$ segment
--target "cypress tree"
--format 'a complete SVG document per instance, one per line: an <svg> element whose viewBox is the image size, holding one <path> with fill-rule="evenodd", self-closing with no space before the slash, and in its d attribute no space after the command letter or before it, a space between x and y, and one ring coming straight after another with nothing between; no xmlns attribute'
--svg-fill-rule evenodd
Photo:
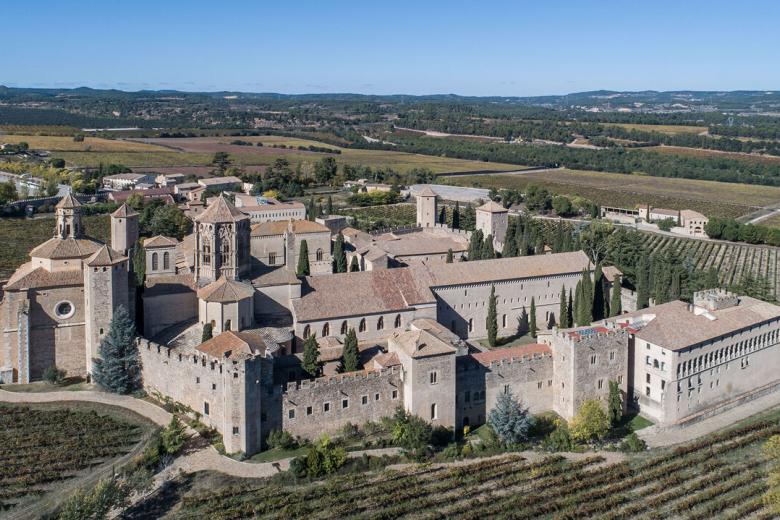
<svg viewBox="0 0 780 520"><path fill-rule="evenodd" d="M327 205L326 207L328 216L333 214L333 202L332 197L330 194L327 199Z"/></svg>
<svg viewBox="0 0 780 520"><path fill-rule="evenodd" d="M573 301L572 290L569 288L568 301L566 316L566 327L572 327L574 324L574 305Z"/></svg>
<svg viewBox="0 0 780 520"><path fill-rule="evenodd" d="M481 257L483 259L495 259L495 251L493 243L493 238L491 234L488 234L485 238L482 248L482 252Z"/></svg>
<svg viewBox="0 0 780 520"><path fill-rule="evenodd" d="M572 236L571 231L567 231L564 233L562 247L562 251L566 252L573 251Z"/></svg>
<svg viewBox="0 0 780 520"><path fill-rule="evenodd" d="M314 334L312 334L304 341L304 353L302 367L307 374L312 378L319 377L321 374L322 367L319 361L319 351L317 342Z"/></svg>
<svg viewBox="0 0 780 520"><path fill-rule="evenodd" d="M454 258L453 256L453 252L451 248L449 248L447 252L446 263L453 263Z"/></svg>
<svg viewBox="0 0 780 520"><path fill-rule="evenodd" d="M516 251L515 232L516 224L515 219L509 219L508 225L501 253L501 257L505 258L517 256Z"/></svg>
<svg viewBox="0 0 780 520"><path fill-rule="evenodd" d="M582 325L589 325L593 319L593 285L589 271L587 269L583 269L582 288L582 296L583 296L581 305L582 319Z"/></svg>
<svg viewBox="0 0 780 520"><path fill-rule="evenodd" d="M556 224L555 237L553 244L553 248L554 252L558 253L563 251L563 245L564 241L563 234L563 225L560 219Z"/></svg>
<svg viewBox="0 0 780 520"><path fill-rule="evenodd" d="M670 300L679 300L681 293L681 275L679 270L675 269L671 275L671 284L670 288L669 295Z"/></svg>
<svg viewBox="0 0 780 520"><path fill-rule="evenodd" d="M543 236L539 235L536 240L536 242L534 250L534 254L538 255L542 255L545 253L544 249L545 245Z"/></svg>
<svg viewBox="0 0 780 520"><path fill-rule="evenodd" d="M101 341L99 347L100 358L93 358L93 378L96 383L110 392L121 394L128 394L139 388L141 381L141 375L137 345L135 340L136 330L127 310L124 306L120 305L114 310L108 334Z"/></svg>
<svg viewBox="0 0 780 520"><path fill-rule="evenodd" d="M582 321L583 317L582 307L584 298L583 295L582 284L581 280L577 282L575 291L574 300L574 310L573 315L574 323L578 326L584 325Z"/></svg>
<svg viewBox="0 0 780 520"><path fill-rule="evenodd" d="M488 309L486 321L486 326L488 338L488 342L491 347L496 347L498 329L497 320L496 302L495 291L495 286L492 284L488 304Z"/></svg>
<svg viewBox="0 0 780 520"><path fill-rule="evenodd" d="M476 230L471 234L468 252L468 260L478 260L482 258L482 254L483 236L481 230Z"/></svg>
<svg viewBox="0 0 780 520"><path fill-rule="evenodd" d="M529 327L532 338L537 338L537 329L536 310L535 299L536 298L532 297L530 308L530 314Z"/></svg>
<svg viewBox="0 0 780 520"><path fill-rule="evenodd" d="M345 337L340 370L342 372L350 372L362 369L362 365L360 361L357 336L354 329L350 329Z"/></svg>
<svg viewBox="0 0 780 520"><path fill-rule="evenodd" d="M439 216L438 221L441 225L446 225L446 206L442 205Z"/></svg>
<svg viewBox="0 0 780 520"><path fill-rule="evenodd" d="M350 265L349 272L356 272L360 270L358 258L357 254L356 256L355 254L352 258Z"/></svg>
<svg viewBox="0 0 780 520"><path fill-rule="evenodd" d="M618 383L612 380L609 380L608 415L611 425L616 426L620 421L622 417L622 399L620 389Z"/></svg>
<svg viewBox="0 0 780 520"><path fill-rule="evenodd" d="M528 314L524 305L521 310L521 314L518 318L518 334L523 335L527 333L529 329L529 321Z"/></svg>
<svg viewBox="0 0 780 520"><path fill-rule="evenodd" d="M136 286L140 287L144 285L145 279L145 251L142 245L142 240L137 240L133 250L133 269L135 276Z"/></svg>
<svg viewBox="0 0 780 520"><path fill-rule="evenodd" d="M457 200L454 209L452 213L452 228L455 229L460 229L460 208L459 203Z"/></svg>
<svg viewBox="0 0 780 520"><path fill-rule="evenodd" d="M611 298L610 305L610 317L619 315L622 313L621 290L621 280L619 275L616 275L613 282Z"/></svg>
<svg viewBox="0 0 780 520"><path fill-rule="evenodd" d="M308 247L307 241L305 239L301 241L298 261L296 271L297 276L310 276L310 269Z"/></svg>
<svg viewBox="0 0 780 520"><path fill-rule="evenodd" d="M593 291L592 310L592 321L598 321L603 319L606 317L605 308L604 281L601 263L597 261L594 273Z"/></svg>
<svg viewBox="0 0 780 520"><path fill-rule="evenodd" d="M637 309L642 309L648 307L649 303L649 275L647 262L643 254L639 260L636 271L637 289Z"/></svg>
<svg viewBox="0 0 780 520"><path fill-rule="evenodd" d="M560 328L567 328L566 318L567 314L567 309L566 290L564 285L562 285L561 292L559 297L560 301L559 303L558 326Z"/></svg>
<svg viewBox="0 0 780 520"><path fill-rule="evenodd" d="M346 254L344 248L344 239L343 235L340 231L337 235L334 248L333 263L333 273L342 273L346 272L347 266L346 258Z"/></svg>
<svg viewBox="0 0 780 520"><path fill-rule="evenodd" d="M203 343L207 341L213 337L213 327L211 323L207 323L203 326L201 342Z"/></svg>

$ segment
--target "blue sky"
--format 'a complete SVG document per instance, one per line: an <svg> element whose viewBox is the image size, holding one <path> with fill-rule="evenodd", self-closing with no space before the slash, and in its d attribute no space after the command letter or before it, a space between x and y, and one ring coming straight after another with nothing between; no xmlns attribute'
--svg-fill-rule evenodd
<svg viewBox="0 0 780 520"><path fill-rule="evenodd" d="M780 88L780 2L771 0L734 2L689 0L643 2L581 1L383 1L211 1L81 0L77 2L25 0L1 4L0 84L12 86L119 88L125 90L162 89L305 93L333 92L489 95L542 95L601 89L626 90L759 90Z"/></svg>

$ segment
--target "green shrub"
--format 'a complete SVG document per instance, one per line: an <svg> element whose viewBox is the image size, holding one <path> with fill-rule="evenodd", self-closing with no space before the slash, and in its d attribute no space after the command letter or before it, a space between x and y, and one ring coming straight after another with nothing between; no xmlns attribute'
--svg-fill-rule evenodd
<svg viewBox="0 0 780 520"><path fill-rule="evenodd" d="M43 379L48 383L53 385L62 383L66 375L66 371L63 369L59 369L56 365L52 365L45 370L43 374Z"/></svg>
<svg viewBox="0 0 780 520"><path fill-rule="evenodd" d="M545 450L552 452L567 451L571 451L573 446L567 425L563 422L560 422L555 430L552 431L543 442L543 446Z"/></svg>
<svg viewBox="0 0 780 520"><path fill-rule="evenodd" d="M627 453L636 453L645 451L647 449L647 445L645 441L639 437L635 432L630 433L620 445L620 451Z"/></svg>
<svg viewBox="0 0 780 520"><path fill-rule="evenodd" d="M297 448L298 444L294 437L288 432L281 430L275 430L270 432L267 438L267 444L270 449L282 449L284 450Z"/></svg>

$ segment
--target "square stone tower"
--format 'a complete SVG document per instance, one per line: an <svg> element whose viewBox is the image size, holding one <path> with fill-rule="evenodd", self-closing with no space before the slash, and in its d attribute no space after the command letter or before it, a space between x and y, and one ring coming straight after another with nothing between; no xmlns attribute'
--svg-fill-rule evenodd
<svg viewBox="0 0 780 520"><path fill-rule="evenodd" d="M476 209L476 229L481 230L485 238L490 234L493 239L494 249L501 249L505 240L508 223L508 210L494 201L490 201Z"/></svg>
<svg viewBox="0 0 780 520"><path fill-rule="evenodd" d="M425 186L421 192L416 195L416 205L417 217L416 222L418 227L435 227L437 216L437 195L429 186Z"/></svg>
<svg viewBox="0 0 780 520"><path fill-rule="evenodd" d="M129 256L139 236L139 232L138 213L126 204L122 204L115 212L111 214L111 248L116 251L124 255Z"/></svg>

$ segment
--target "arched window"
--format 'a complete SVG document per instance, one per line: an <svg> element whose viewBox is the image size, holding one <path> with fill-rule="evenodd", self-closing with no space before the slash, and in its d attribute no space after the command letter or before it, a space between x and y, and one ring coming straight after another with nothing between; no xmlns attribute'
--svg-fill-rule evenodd
<svg viewBox="0 0 780 520"><path fill-rule="evenodd" d="M402 324L401 317L401 316L399 313L395 318L394 328L400 328Z"/></svg>
<svg viewBox="0 0 780 520"><path fill-rule="evenodd" d="M323 251L321 248L316 250L316 261L322 261L323 259Z"/></svg>
<svg viewBox="0 0 780 520"><path fill-rule="evenodd" d="M365 332L366 328L366 320L362 318L359 324L359 332Z"/></svg>
<svg viewBox="0 0 780 520"><path fill-rule="evenodd" d="M431 416L430 418L431 420L435 420L438 418L437 415L437 407L436 403L432 403L430 408L431 412Z"/></svg>
<svg viewBox="0 0 780 520"><path fill-rule="evenodd" d="M225 321L224 330L225 331L230 331L231 329L231 320L229 319Z"/></svg>
<svg viewBox="0 0 780 520"><path fill-rule="evenodd" d="M303 337L304 339L308 338L311 333L311 329L309 325L306 325L304 328L303 333Z"/></svg>
<svg viewBox="0 0 780 520"><path fill-rule="evenodd" d="M507 327L507 316L508 315L504 314L502 316L502 327L505 328Z"/></svg>
<svg viewBox="0 0 780 520"><path fill-rule="evenodd" d="M325 323L322 328L322 337L326 337L330 335L329 323Z"/></svg>
<svg viewBox="0 0 780 520"><path fill-rule="evenodd" d="M469 333L473 332L473 318L470 318L468 322L468 331Z"/></svg>
<svg viewBox="0 0 780 520"><path fill-rule="evenodd" d="M204 244L203 249L203 264L206 265L210 265L211 256L211 252L210 245L208 244Z"/></svg>
<svg viewBox="0 0 780 520"><path fill-rule="evenodd" d="M380 317L377 322L377 330L383 330L384 326L384 324L383 317Z"/></svg>
<svg viewBox="0 0 780 520"><path fill-rule="evenodd" d="M347 334L348 330L348 324L346 320L344 320L341 325L340 332L343 335Z"/></svg>
<svg viewBox="0 0 780 520"><path fill-rule="evenodd" d="M154 271L158 270L158 253L156 252L155 251L152 255L152 270Z"/></svg>
<svg viewBox="0 0 780 520"><path fill-rule="evenodd" d="M163 269L166 270L170 269L170 256L169 252L164 252L163 257Z"/></svg>

